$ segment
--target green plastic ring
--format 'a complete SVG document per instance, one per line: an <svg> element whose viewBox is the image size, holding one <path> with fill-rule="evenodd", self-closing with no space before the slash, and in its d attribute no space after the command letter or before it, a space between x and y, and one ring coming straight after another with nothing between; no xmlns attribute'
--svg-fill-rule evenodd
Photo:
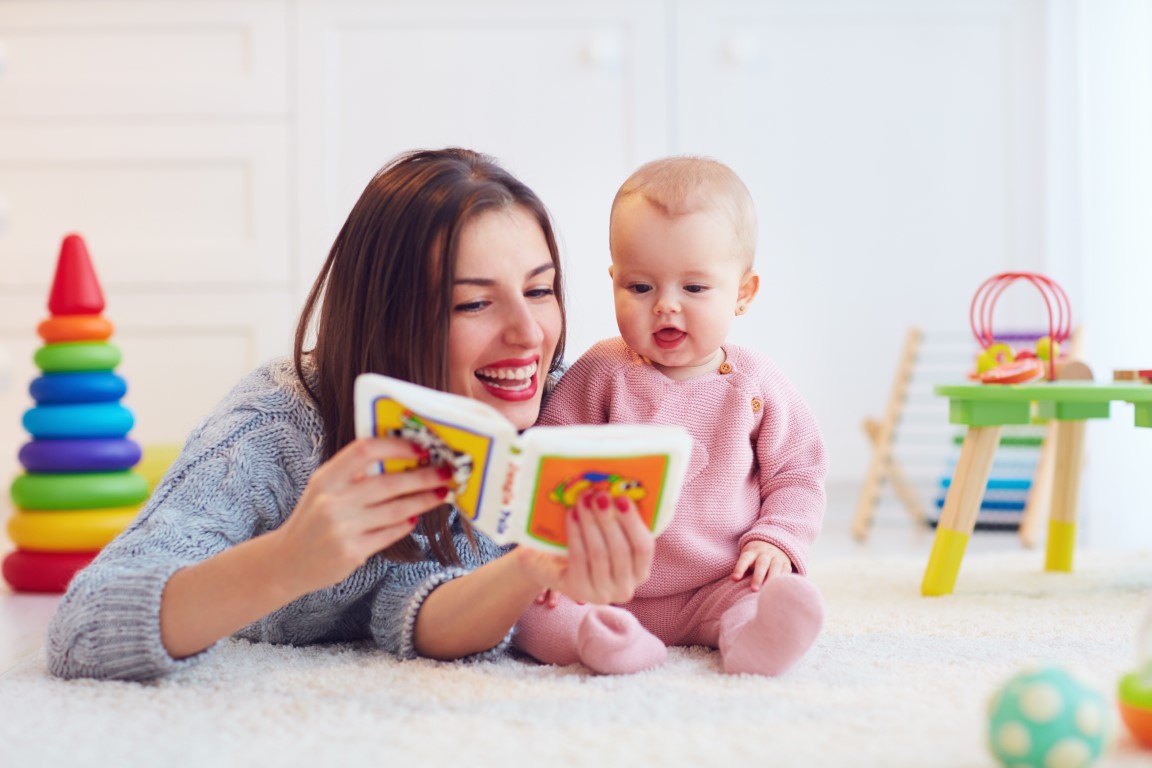
<svg viewBox="0 0 1152 768"><path fill-rule="evenodd" d="M95 371L111 371L121 362L121 350L110 342L99 342L71 342L47 344L37 349L34 355L34 363L44 373Z"/></svg>
<svg viewBox="0 0 1152 768"><path fill-rule="evenodd" d="M147 480L137 472L129 471L86 473L26 473L18 476L11 485L10 494L15 507L24 510L75 510L130 506L144 501L149 495Z"/></svg>

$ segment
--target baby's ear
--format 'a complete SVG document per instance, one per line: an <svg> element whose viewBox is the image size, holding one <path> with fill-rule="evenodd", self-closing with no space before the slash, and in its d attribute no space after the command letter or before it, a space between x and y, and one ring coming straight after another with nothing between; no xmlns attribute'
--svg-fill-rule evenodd
<svg viewBox="0 0 1152 768"><path fill-rule="evenodd" d="M609 264L608 268L608 272L610 279L614 279L614 266Z"/></svg>
<svg viewBox="0 0 1152 768"><path fill-rule="evenodd" d="M742 308L741 313L754 298L758 292L759 286L759 276L756 270L749 268L742 279L738 293L738 305Z"/></svg>

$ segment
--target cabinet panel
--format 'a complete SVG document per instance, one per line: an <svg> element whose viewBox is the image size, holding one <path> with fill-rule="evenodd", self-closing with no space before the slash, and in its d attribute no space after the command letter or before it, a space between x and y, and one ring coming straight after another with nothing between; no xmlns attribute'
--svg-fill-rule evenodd
<svg viewBox="0 0 1152 768"><path fill-rule="evenodd" d="M887 374L868 376L845 398L841 382L861 371L877 371L877 361L896 361L906 326L960 329L967 327L969 301L981 281L998 270L1043 268L1043 33L1043 4L1032 0L905 2L886 0L759 2L728 0L707 4L685 0L676 4L676 150L716 155L742 174L756 201L761 225L758 260L763 290L748 316L736 322L735 338L768 351L787 369L820 415L834 452L833 474L856 476L866 463L868 446L858 429L862 417L886 403ZM1044 319L1043 310L1029 304L1019 318L997 316L998 323Z"/></svg>
<svg viewBox="0 0 1152 768"><path fill-rule="evenodd" d="M287 285L293 276L288 232L287 128L280 126L215 125L168 127L135 124L83 129L72 127L14 127L0 124L0 289L20 289L49 283L60 240L70 230L85 235L106 288L131 287L182 291L190 285Z"/></svg>
<svg viewBox="0 0 1152 768"><path fill-rule="evenodd" d="M615 333L607 271L607 216L615 188L636 164L667 149L664 4L640 0L620 3L541 4L536 2L304 3L300 27L301 181L302 248L300 285L309 286L336 232L371 175L396 153L415 148L460 145L493 154L541 195L556 219L565 254L573 307L572 349L578 351L595 339Z"/></svg>
<svg viewBox="0 0 1152 768"><path fill-rule="evenodd" d="M110 341L120 347L124 357L116 371L125 378L130 389L122 402L134 412L136 424L130 436L139 443L181 443L189 432L247 372L271 356L289 353L297 308L287 292L244 294L208 294L165 297L108 294L105 314L116 326ZM21 425L22 412L33 404L26 387L39 373L32 361L34 352L43 344L34 329L46 316L47 285L43 297L6 299L0 326L0 348L10 364L6 387L0 387L0 485L5 485L17 469L16 451L28 438Z"/></svg>
<svg viewBox="0 0 1152 768"><path fill-rule="evenodd" d="M0 117L40 117L132 115L281 114L287 112L288 16L284 0L257 2L71 2L65 1L0 1Z"/></svg>

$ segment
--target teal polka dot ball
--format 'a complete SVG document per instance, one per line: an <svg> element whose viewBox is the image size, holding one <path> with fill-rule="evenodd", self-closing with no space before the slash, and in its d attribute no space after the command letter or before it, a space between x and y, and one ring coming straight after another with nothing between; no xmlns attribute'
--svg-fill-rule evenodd
<svg viewBox="0 0 1152 768"><path fill-rule="evenodd" d="M1005 768L1088 768L1098 759L1108 743L1112 732L1111 709L1101 693L1060 667L1051 666L1026 670L1007 681L993 696L989 705L989 745L993 754Z"/></svg>

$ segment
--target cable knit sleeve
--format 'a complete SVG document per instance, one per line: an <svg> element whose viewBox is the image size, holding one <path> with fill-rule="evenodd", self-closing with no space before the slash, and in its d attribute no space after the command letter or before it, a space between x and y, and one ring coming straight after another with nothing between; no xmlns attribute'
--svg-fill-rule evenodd
<svg viewBox="0 0 1152 768"><path fill-rule="evenodd" d="M401 658L410 659L418 657L414 641L416 618L425 600L440 585L466 574L473 569L510 551L512 547L499 547L481 533L476 532L477 548L472 548L457 514L452 524L454 545L462 560L462 566L446 568L430 558L417 563L392 563L375 597L372 609L371 630L377 646ZM486 659L502 654L511 642L511 630L503 641L490 650L471 656L465 660Z"/></svg>
<svg viewBox="0 0 1152 768"><path fill-rule="evenodd" d="M753 439L755 456L758 464L761 504L759 521L738 540L740 548L752 540L766 541L780 547L790 557L797 573L807 573L811 547L821 529L826 503L825 481L828 465L825 445L815 416L793 385L768 360L760 360L755 367L758 372L757 393L752 394L761 401L762 408Z"/></svg>
<svg viewBox="0 0 1152 768"><path fill-rule="evenodd" d="M173 573L277 526L292 510L317 461L317 446L312 438L319 423L282 395L269 367L252 374L192 433L179 456L136 519L72 580L49 625L47 650L50 672L64 678L88 677L138 680L158 677L198 661L204 653L178 661L170 657L161 642L159 621L162 592Z"/></svg>

